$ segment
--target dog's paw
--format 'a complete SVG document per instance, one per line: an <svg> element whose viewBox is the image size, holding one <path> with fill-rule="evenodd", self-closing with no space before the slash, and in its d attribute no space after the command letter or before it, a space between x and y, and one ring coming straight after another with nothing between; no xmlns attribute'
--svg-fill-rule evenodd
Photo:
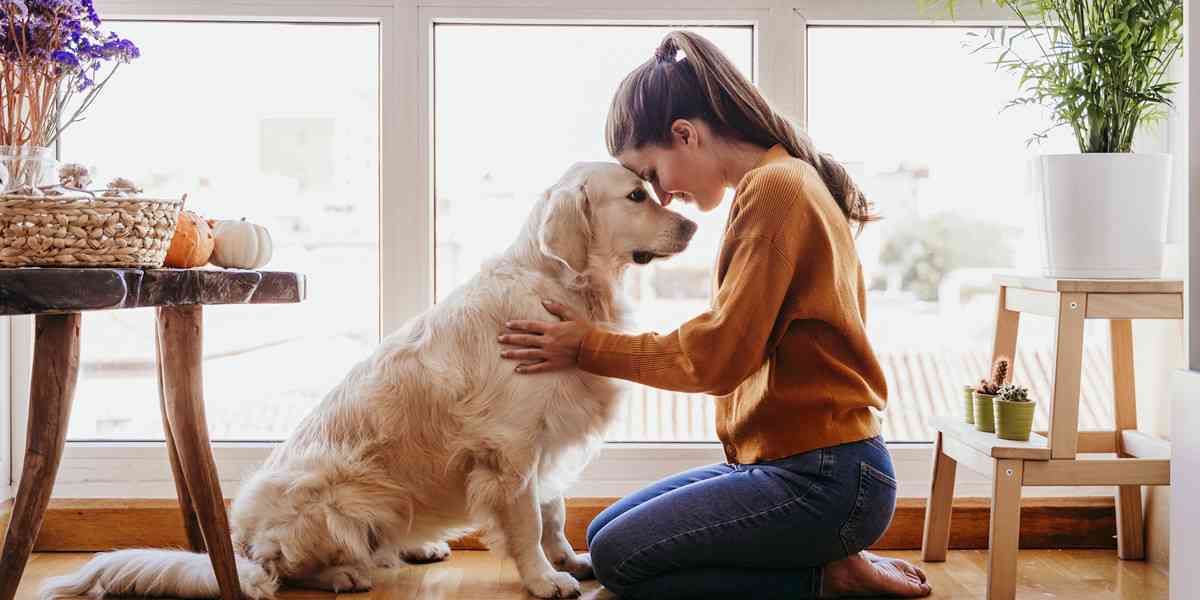
<svg viewBox="0 0 1200 600"><path fill-rule="evenodd" d="M389 551L377 550L372 556L373 566L378 569L388 570L401 567L407 563L401 556L399 552L394 550Z"/></svg>
<svg viewBox="0 0 1200 600"><path fill-rule="evenodd" d="M401 551L401 556L404 561L410 563L419 564L443 561L450 557L451 553L451 549L445 541L439 542L430 542L411 548L407 548Z"/></svg>
<svg viewBox="0 0 1200 600"><path fill-rule="evenodd" d="M356 592L367 591L372 588L371 576L367 570L353 566L340 565L328 567L315 578L319 588L337 593L344 592Z"/></svg>
<svg viewBox="0 0 1200 600"><path fill-rule="evenodd" d="M582 593L578 581L568 573L556 572L551 572L525 582L525 586L530 593L539 598L578 598Z"/></svg>
<svg viewBox="0 0 1200 600"><path fill-rule="evenodd" d="M584 554L578 555L573 552L552 562L557 570L569 573L579 580L588 580L594 578L594 573L589 554Z"/></svg>

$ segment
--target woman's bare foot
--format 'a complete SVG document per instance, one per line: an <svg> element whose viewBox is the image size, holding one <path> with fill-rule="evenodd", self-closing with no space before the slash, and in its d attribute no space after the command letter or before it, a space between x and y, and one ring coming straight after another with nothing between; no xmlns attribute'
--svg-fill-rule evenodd
<svg viewBox="0 0 1200 600"><path fill-rule="evenodd" d="M861 551L860 554L871 563L889 562L892 563L904 573L911 576L915 575L922 582L926 582L926 574L918 567L904 560L886 557L877 555L868 551Z"/></svg>
<svg viewBox="0 0 1200 600"><path fill-rule="evenodd" d="M927 597L931 592L931 588L926 582L925 574L917 567L906 561L877 556L867 552L863 552L826 565L823 569L822 596L828 598L836 598L870 596L885 596L905 598Z"/></svg>

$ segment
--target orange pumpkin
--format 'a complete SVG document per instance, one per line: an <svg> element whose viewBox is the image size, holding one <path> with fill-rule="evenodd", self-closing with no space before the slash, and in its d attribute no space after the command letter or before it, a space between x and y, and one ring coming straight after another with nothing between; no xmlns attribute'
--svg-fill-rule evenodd
<svg viewBox="0 0 1200 600"><path fill-rule="evenodd" d="M176 230L164 262L164 266L175 268L188 268L201 266L207 263L213 251L214 245L214 239L211 227L202 217L191 211L181 211Z"/></svg>

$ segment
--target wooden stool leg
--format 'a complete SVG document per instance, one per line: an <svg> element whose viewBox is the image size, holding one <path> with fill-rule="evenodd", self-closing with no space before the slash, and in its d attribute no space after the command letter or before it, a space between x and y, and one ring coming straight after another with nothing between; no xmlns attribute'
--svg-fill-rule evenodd
<svg viewBox="0 0 1200 600"><path fill-rule="evenodd" d="M166 401L163 385L163 359L161 347L156 330L155 335L156 365L156 374L160 403L160 410L164 429L165 443L168 454L178 498L184 526L190 549L196 552L206 552L206 547L189 489L179 461L179 455L170 426Z"/></svg>
<svg viewBox="0 0 1200 600"><path fill-rule="evenodd" d="M1050 428L1048 436L1052 460L1075 459L1078 446L1078 417L1082 371L1084 321L1086 313L1086 293L1060 293L1054 345L1055 363L1053 373L1053 386L1050 402Z"/></svg>
<svg viewBox="0 0 1200 600"><path fill-rule="evenodd" d="M1001 287L998 294L998 300L996 321L993 333L993 340L991 362L988 366L989 371L998 359L1002 357L1008 358L1010 367L1006 375L1006 381L1011 382L1016 362L1016 348L1019 330L1020 313L1006 309L1007 287Z"/></svg>
<svg viewBox="0 0 1200 600"><path fill-rule="evenodd" d="M37 539L52 492L57 471L61 460L78 373L80 317L78 313L61 315L40 315L36 317L35 349L32 372L27 431L27 444L19 486L0 557L0 600L13 600L27 562Z"/></svg>
<svg viewBox="0 0 1200 600"><path fill-rule="evenodd" d="M1119 457L1131 457L1124 449L1121 431L1138 429L1137 419L1132 326L1132 322L1128 320L1112 320L1110 324L1111 348L1114 391L1114 417ZM1116 507L1118 530L1118 556L1124 560L1141 560L1145 558L1142 495L1141 485L1119 486Z"/></svg>
<svg viewBox="0 0 1200 600"><path fill-rule="evenodd" d="M1014 600L1016 594L1017 564L1019 541L1021 485L1023 474L1023 461L1010 459L996 460L991 509L987 584L988 588L987 600Z"/></svg>
<svg viewBox="0 0 1200 600"><path fill-rule="evenodd" d="M922 560L929 562L940 562L946 560L949 542L949 537L957 464L954 459L943 453L943 434L938 431L933 452L932 481L927 506L922 544Z"/></svg>
<svg viewBox="0 0 1200 600"><path fill-rule="evenodd" d="M195 305L159 307L157 317L158 337L162 358L163 399L167 409L168 424L178 455L179 466L198 518L204 541L220 587L223 600L237 600L241 597L227 515L209 440L202 393L202 307Z"/></svg>

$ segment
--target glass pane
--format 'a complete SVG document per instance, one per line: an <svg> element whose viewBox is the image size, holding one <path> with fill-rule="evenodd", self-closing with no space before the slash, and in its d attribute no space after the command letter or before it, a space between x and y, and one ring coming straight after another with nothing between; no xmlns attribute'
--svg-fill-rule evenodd
<svg viewBox="0 0 1200 600"><path fill-rule="evenodd" d="M848 164L855 179L885 218L859 236L858 247L869 282L869 333L888 378L890 402L884 418L886 437L896 441L927 441L933 437L925 422L931 414L960 415L961 386L980 380L988 370L995 306L991 277L998 269L1034 272L1040 269L1028 160L1038 153L1077 152L1068 129L1055 130L1043 144L1026 147L1031 134L1044 130L1052 120L1042 108L1000 109L1018 93L1016 75L995 70L984 53L972 54L966 44L975 40L965 28L879 28L809 27L809 124L817 148ZM1031 387L1039 405L1035 427L1046 427L1052 350L1052 323L1047 319L1023 318L1014 374L1018 383ZM1104 376L1108 353L1106 332L1089 322L1081 411L1081 428L1111 427L1111 382ZM862 50L866 48L887 48L886 52Z"/></svg>
<svg viewBox="0 0 1200 600"><path fill-rule="evenodd" d="M594 26L438 25L435 30L436 211L436 266L438 299L443 298L477 271L485 258L501 252L512 242L537 198L576 160L610 160L603 139L604 123L613 94L624 75L649 58L670 27ZM671 331L708 307L711 272L726 215L722 209L705 215L687 207L679 209L701 226L688 252L669 261L631 270L627 282L635 303L638 325L645 330ZM715 440L711 399L641 388L634 390L622 419L610 434L612 440ZM743 73L752 73L753 29L749 27L695 27L724 51Z"/></svg>
<svg viewBox="0 0 1200 600"><path fill-rule="evenodd" d="M62 147L63 160L95 165L98 185L116 176L130 177L151 193L188 194L187 207L209 218L250 220L268 226L274 241L274 256L267 269L301 271L309 277L309 298L303 304L211 307L204 311L204 387L211 437L222 440L282 440L313 405L377 344L378 332L379 39L376 25L294 25L290 24L129 22L112 25L142 48L142 58L120 69L83 121L67 131ZM153 316L152 310L86 313L82 326L82 369L69 435L71 439L163 439L154 371Z"/></svg>

